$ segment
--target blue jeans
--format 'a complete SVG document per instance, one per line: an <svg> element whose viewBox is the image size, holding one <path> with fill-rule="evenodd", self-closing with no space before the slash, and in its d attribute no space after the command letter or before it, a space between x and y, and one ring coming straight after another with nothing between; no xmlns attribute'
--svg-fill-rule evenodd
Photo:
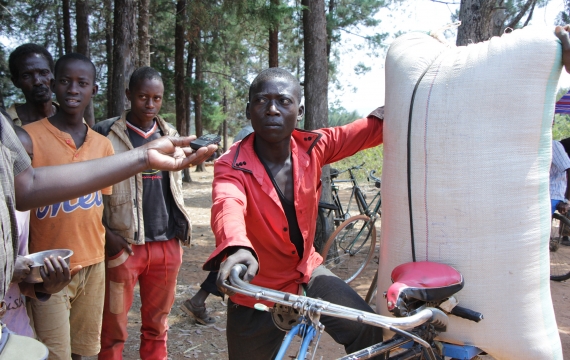
<svg viewBox="0 0 570 360"><path fill-rule="evenodd" d="M561 200L559 200L551 199L551 215L555 213L557 205L561 202L563 201Z"/></svg>

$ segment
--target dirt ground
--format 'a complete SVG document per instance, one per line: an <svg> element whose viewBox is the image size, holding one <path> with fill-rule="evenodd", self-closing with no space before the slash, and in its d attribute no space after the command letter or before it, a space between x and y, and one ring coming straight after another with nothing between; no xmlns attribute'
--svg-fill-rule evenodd
<svg viewBox="0 0 570 360"><path fill-rule="evenodd" d="M193 183L184 185L185 204L190 211L193 223L193 238L191 247L184 249L183 263L178 279L176 301L169 317L170 328L168 336L169 359L228 359L225 329L226 305L219 297L210 296L205 303L217 320L214 325L207 326L197 325L193 318L189 317L178 307L184 300L192 296L198 291L200 283L205 279L207 273L201 270L201 266L215 247L215 241L210 228L211 187L213 167L207 165L205 173L192 172ZM570 295L570 282L551 282L552 296L565 358L570 359L570 313L568 304ZM140 317L140 298L137 292L133 306L129 314L129 338L125 347L124 358L130 360L138 360ZM345 355L343 348L332 340L328 335L324 334L319 344L316 359L333 359ZM364 297L374 274L375 266L370 264L363 274L352 284L356 291Z"/></svg>

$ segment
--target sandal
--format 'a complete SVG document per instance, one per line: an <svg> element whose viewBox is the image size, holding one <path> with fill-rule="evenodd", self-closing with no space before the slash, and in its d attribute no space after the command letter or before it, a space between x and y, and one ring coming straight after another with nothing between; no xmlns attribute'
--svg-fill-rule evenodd
<svg viewBox="0 0 570 360"><path fill-rule="evenodd" d="M193 305L190 299L183 302L180 306L181 310L183 310L188 315L193 317L197 322L201 324L206 325L212 324L216 322L216 319L210 316L205 306L197 307Z"/></svg>

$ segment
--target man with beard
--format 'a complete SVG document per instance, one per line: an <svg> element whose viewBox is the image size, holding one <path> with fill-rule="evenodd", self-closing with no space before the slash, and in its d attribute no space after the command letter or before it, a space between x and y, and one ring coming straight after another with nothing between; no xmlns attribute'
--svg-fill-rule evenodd
<svg viewBox="0 0 570 360"><path fill-rule="evenodd" d="M58 110L58 105L52 101L52 96L51 85L54 80L53 73L54 62L50 53L43 47L39 45L31 43L27 43L18 47L10 54L9 61L9 67L11 75L11 79L15 87L21 89L26 100L25 104L13 104L7 111L15 125L22 126L55 115Z"/></svg>

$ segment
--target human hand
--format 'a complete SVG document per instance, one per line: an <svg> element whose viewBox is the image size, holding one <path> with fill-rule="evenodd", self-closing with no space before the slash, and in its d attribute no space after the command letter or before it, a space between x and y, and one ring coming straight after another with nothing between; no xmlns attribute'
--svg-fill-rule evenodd
<svg viewBox="0 0 570 360"><path fill-rule="evenodd" d="M170 137L164 136L147 144L142 148L146 150L146 159L148 168L166 171L175 171L183 169L193 165L199 164L207 160L217 149L217 145L210 145L199 149L195 151L189 147L190 142L196 138L195 136L183 137Z"/></svg>
<svg viewBox="0 0 570 360"><path fill-rule="evenodd" d="M231 255L227 257L225 261L221 263L216 283L221 292L229 296L234 295L234 292L229 290L223 286L224 282L228 279L231 269L237 264L243 264L247 266L247 270L243 277L243 281L250 282L254 278L258 270L258 262L250 249L241 248Z"/></svg>
<svg viewBox="0 0 570 360"><path fill-rule="evenodd" d="M105 248L107 256L110 257L117 255L120 251L124 249L130 256L134 255L133 251L130 244L122 237L116 234L110 230L106 228L105 239L106 240L105 244Z"/></svg>
<svg viewBox="0 0 570 360"><path fill-rule="evenodd" d="M40 274L43 280L42 287L40 291L49 294L54 294L60 291L69 284L73 276L79 272L83 267L79 265L70 270L65 260L60 255L55 259L53 255L49 257L44 259L44 265L46 266L40 268Z"/></svg>
<svg viewBox="0 0 570 360"><path fill-rule="evenodd" d="M561 40L563 50L562 55L562 61L565 68L568 73L570 73L570 38L569 34L570 30L570 25L563 26L556 26L555 31L556 36Z"/></svg>
<svg viewBox="0 0 570 360"><path fill-rule="evenodd" d="M34 263L33 261L23 256L18 255L15 262L14 267L14 271L12 277L11 282L15 283L19 283L23 281L30 272L31 271L31 267Z"/></svg>

